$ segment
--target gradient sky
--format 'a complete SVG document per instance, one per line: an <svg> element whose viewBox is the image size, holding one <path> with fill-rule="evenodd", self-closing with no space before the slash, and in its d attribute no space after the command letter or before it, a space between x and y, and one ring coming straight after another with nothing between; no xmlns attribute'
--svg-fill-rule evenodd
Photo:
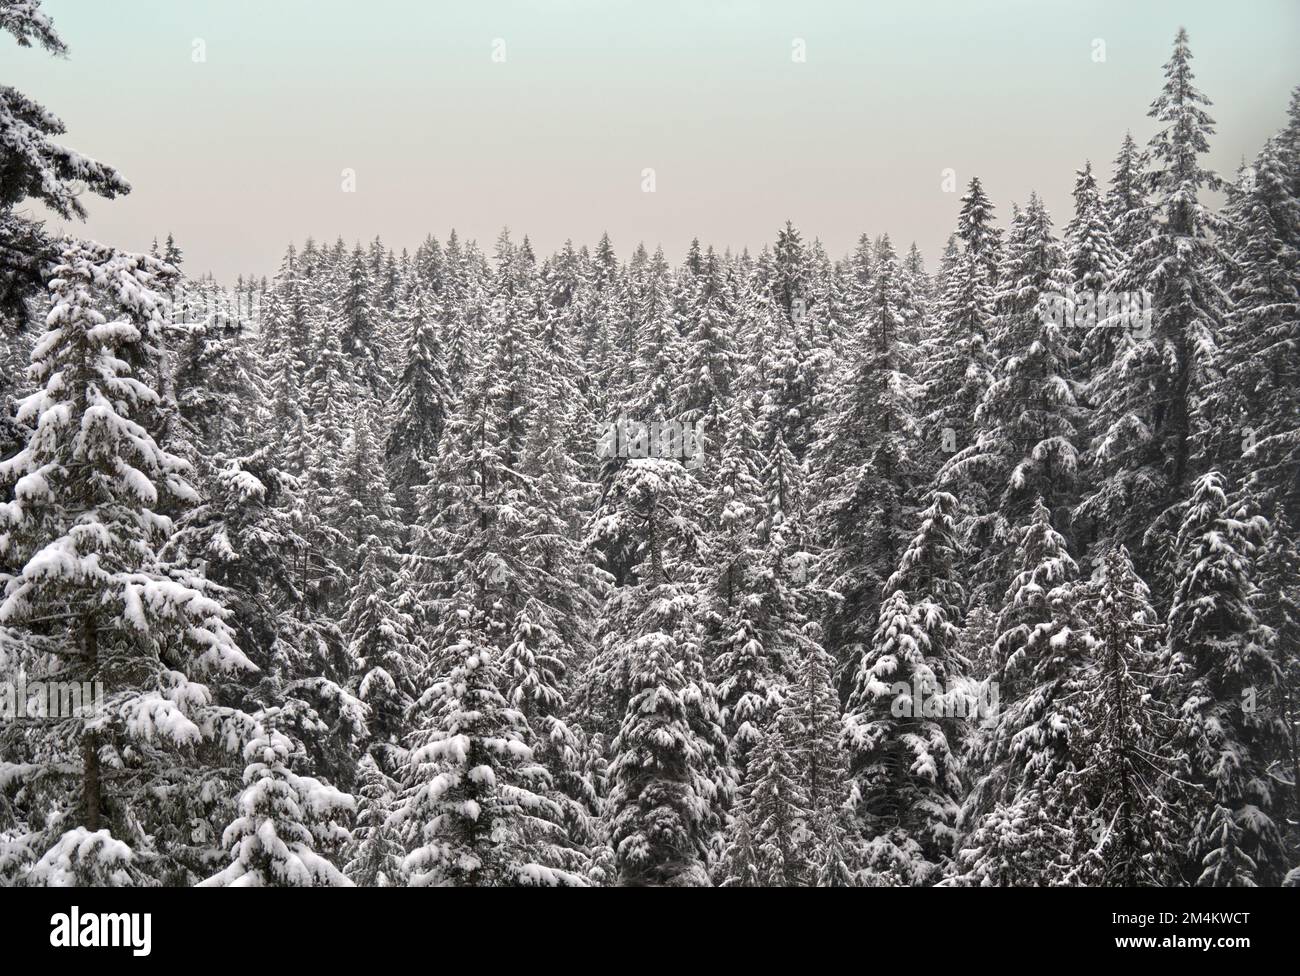
<svg viewBox="0 0 1300 976"><path fill-rule="evenodd" d="M0 80L30 94L66 121L66 144L118 167L135 189L115 202L92 198L84 233L134 251L173 231L193 272L273 274L289 240L375 237L400 250L453 228L489 247L503 225L547 254L568 239L592 244L606 229L624 258L641 239L679 261L693 235L717 246L760 248L788 218L838 258L863 231L919 243L931 267L956 219L959 193L942 192L942 171L951 167L960 183L980 174L1004 221L1013 202L1038 189L1061 228L1068 218L1074 170L1090 157L1106 176L1126 127L1143 143L1153 129L1145 115L1180 23L1189 29L1198 84L1210 96L1218 125L1208 162L1228 175L1284 122L1289 90L1300 82L1300 3L1295 0L999 0L652 0L46 0L44 5L71 50L65 61L0 40ZM341 192L342 169L356 170L356 193ZM656 193L641 192L641 172L656 170ZM791 61L793 39L806 41L807 63ZM505 63L491 59L496 38L505 40ZM1093 61L1094 39L1105 41L1105 63ZM193 62L194 40L205 42L206 62Z"/></svg>

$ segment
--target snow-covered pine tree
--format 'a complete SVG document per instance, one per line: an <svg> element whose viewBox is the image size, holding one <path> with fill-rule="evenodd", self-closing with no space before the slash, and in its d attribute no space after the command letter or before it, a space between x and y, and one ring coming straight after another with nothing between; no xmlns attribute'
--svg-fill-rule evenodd
<svg viewBox="0 0 1300 976"><path fill-rule="evenodd" d="M306 352L307 317L298 287L295 249L290 245L284 261L265 302L258 344L268 402L261 407L256 418L256 434L259 443L271 447L276 464L300 478L309 470L309 440L307 432L307 415L303 405L305 365L299 357Z"/></svg>
<svg viewBox="0 0 1300 976"><path fill-rule="evenodd" d="M769 452L778 432L797 461L804 461L815 439L818 420L825 407L823 389L831 372L829 351L823 346L812 342L800 323L792 322L762 285L760 274L756 271L745 314L752 320L753 342L759 345L755 375L749 378L751 387L760 388L762 398L758 411L760 445Z"/></svg>
<svg viewBox="0 0 1300 976"><path fill-rule="evenodd" d="M1300 400L1300 371L1295 350L1300 347L1300 240L1300 200L1291 194L1285 160L1277 142L1268 140L1255 162L1250 192L1238 203L1241 242L1234 256L1240 274L1231 291L1235 306L1221 340L1222 377L1211 394L1225 400L1218 412L1225 420L1208 445L1209 463L1233 466L1263 512L1281 504L1291 525L1300 523L1300 415L1295 407Z"/></svg>
<svg viewBox="0 0 1300 976"><path fill-rule="evenodd" d="M1292 785L1287 843L1291 863L1295 865L1283 881L1283 886L1300 886L1300 802L1300 780L1296 774L1300 769L1300 696L1295 689L1300 689L1300 642L1296 639L1300 634L1300 582L1300 552L1292 542L1289 550L1278 552L1285 544L1280 542L1281 538L1295 538L1287 534L1279 534L1272 539L1260 563L1261 588L1268 593L1270 585L1286 587L1275 601L1265 602L1265 619L1275 630L1279 644L1283 649L1283 716L1287 738L1285 755L1282 764L1290 775Z"/></svg>
<svg viewBox="0 0 1300 976"><path fill-rule="evenodd" d="M327 514L341 538L342 546L335 559L351 574L359 565L367 540L372 538L390 553L397 548L401 522L382 458L381 434L377 417L368 403L361 401L352 410L348 432L341 447L334 473L336 499Z"/></svg>
<svg viewBox="0 0 1300 976"><path fill-rule="evenodd" d="M243 457L214 459L204 487L204 499L184 513L162 553L169 564L205 574L230 612L229 622L240 646L260 670L256 684L238 688L246 709L277 709L276 730L293 741L299 769L338 783L351 783L355 752L366 740L366 708L344 685L353 668L345 663L344 640L330 615L310 598L308 582L301 577L314 517L304 507L299 480L270 463L270 448Z"/></svg>
<svg viewBox="0 0 1300 976"><path fill-rule="evenodd" d="M1071 375L1086 387L1092 377L1109 366L1114 354L1114 330L1105 322L1098 323L1095 315L1087 315L1088 308L1095 309L1097 296L1108 294L1124 257L1112 238L1112 220L1101 198L1090 162L1085 162L1085 167L1077 172L1074 190L1074 214L1065 231L1066 269L1070 286L1069 305L1064 300L1057 305L1063 312L1068 309L1072 321L1066 331L1066 342L1079 354Z"/></svg>
<svg viewBox="0 0 1300 976"><path fill-rule="evenodd" d="M1186 30L1179 29L1171 59L1165 66L1165 86L1147 113L1163 125L1150 142L1151 169L1145 174L1144 186L1151 194L1145 211L1152 232L1137 243L1116 282L1114 291L1125 298L1120 313L1109 318L1131 335L1120 339L1111 366L1095 378L1096 433L1091 451L1094 469L1093 488L1078 508L1082 516L1105 528L1107 544L1127 544L1139 569L1159 593L1168 593L1167 543L1176 530L1172 520L1194 473L1191 463L1201 396L1214 374L1217 336L1222 330L1228 302L1214 278L1214 270L1224 260L1214 235L1221 222L1197 196L1202 187L1218 188L1219 178L1199 164L1215 124L1201 106L1210 104L1193 83Z"/></svg>
<svg viewBox="0 0 1300 976"><path fill-rule="evenodd" d="M928 312L928 306L932 297L933 281L926 271L924 259L916 242L912 240L902 264L905 289L922 313Z"/></svg>
<svg viewBox="0 0 1300 976"><path fill-rule="evenodd" d="M530 749L527 767L536 802L507 814L529 823L511 864L541 863L555 869L576 868L585 858L593 791L583 774L586 748L580 729L566 724L565 673L569 659L589 659L591 599L585 588L584 560L576 534L576 506L591 494L568 453L561 385L539 365L546 348L534 337L531 273L518 250L504 238L499 245L498 294L491 313L490 362L475 365L449 419L428 485L420 491L422 514L415 534L414 595L432 651L425 666L425 682L438 686L452 669L465 667L464 646L482 647L494 685L475 694L500 696L505 712L493 721L505 722ZM419 709L424 737L437 736L444 724L427 701ZM537 874L537 883L566 878L566 874ZM431 769L430 760L411 758L412 767Z"/></svg>
<svg viewBox="0 0 1300 976"><path fill-rule="evenodd" d="M920 450L921 433L914 406L921 389L912 377L907 347L900 334L904 324L903 297L895 255L885 236L875 258L870 295L863 310L866 317L862 330L851 338L844 368L835 379L828 396L828 408L820 426L811 462L819 472L817 522L822 553L819 561L825 587L840 595L825 622L827 647L844 666L859 658L871 641L881 601L889 595L885 586L912 534L915 512L913 499L921 481Z"/></svg>
<svg viewBox="0 0 1300 976"><path fill-rule="evenodd" d="M356 556L351 544L354 540L344 536L335 522L351 501L340 484L344 445L349 432L353 385L349 377L347 361L340 349L334 320L335 315L326 303L319 310L316 332L319 336L319 348L304 381L307 398L307 438L304 495L309 511L318 515L304 560L304 575L310 579L316 596L324 604L332 604L342 593L340 557L349 565Z"/></svg>
<svg viewBox="0 0 1300 976"><path fill-rule="evenodd" d="M67 830L108 831L140 854L150 854L153 877L178 880L194 867L188 836L180 837L169 813L223 792L218 769L176 765L173 756L203 741L238 742L247 717L214 705L211 693L198 679L256 670L236 643L225 611L202 576L164 563L158 552L173 528L156 510L168 495L184 506L197 500L184 462L162 450L132 416L157 403L157 393L128 369L127 358L147 363L157 347L164 309L151 284L164 267L155 259L68 240L50 282L49 327L32 353L31 379L42 386L20 403L19 420L32 426L32 436L20 453L0 463L0 481L12 486L12 499L0 505L0 555L13 572L4 572L0 624L18 631L23 654L6 653L8 667L53 680L100 683L103 702L65 719L12 728L0 777L25 784L23 803L7 809L7 826L38 859Z"/></svg>
<svg viewBox="0 0 1300 976"><path fill-rule="evenodd" d="M1183 777L1201 788L1190 809L1189 881L1208 886L1277 885L1288 867L1278 823L1285 803L1284 784L1273 777L1269 764L1282 754L1286 735L1279 710L1283 702L1282 675L1272 633L1259 621L1255 558L1268 522L1250 512L1245 502L1230 502L1218 471L1197 478L1174 545L1175 588L1168 626L1171 689L1179 705L1182 728L1174 741L1184 765Z"/></svg>
<svg viewBox="0 0 1300 976"><path fill-rule="evenodd" d="M591 633L598 604L596 573L583 537L585 522L597 496L597 486L587 480L581 457L592 452L592 427L572 375L571 345L552 316L545 324L536 349L539 362L519 468L523 478L521 559L533 568L514 586L544 608L547 624L564 647L565 667L585 665L593 652Z"/></svg>
<svg viewBox="0 0 1300 976"><path fill-rule="evenodd" d="M142 870L137 858L129 846L113 838L107 829L93 832L80 827L66 833L32 866L25 879L26 884L35 887L131 887L149 884L149 878Z"/></svg>
<svg viewBox="0 0 1300 976"><path fill-rule="evenodd" d="M404 854L394 825L390 825L388 821L399 787L396 782L384 774L372 755L366 754L358 761L358 777L356 825L352 832L351 857L345 867L346 875L360 887L391 887L403 884L401 867Z"/></svg>
<svg viewBox="0 0 1300 976"><path fill-rule="evenodd" d="M720 429L720 420L732 395L738 363L729 326L734 311L727 290L727 269L711 247L705 256L703 270L691 282L684 318L679 326L685 351L675 400L677 416L683 421L698 424L706 433Z"/></svg>
<svg viewBox="0 0 1300 976"><path fill-rule="evenodd" d="M1069 880L1091 886L1136 887L1177 883L1180 793L1166 744L1175 721L1153 697L1152 690L1162 665L1162 627L1145 584L1137 575L1126 550L1121 547L1108 552L1099 562L1084 599L1095 651L1083 677L1078 712L1080 723L1076 741L1078 780L1091 821L1077 821L1088 829L1076 838Z"/></svg>
<svg viewBox="0 0 1300 976"><path fill-rule="evenodd" d="M1054 883L1068 872L1070 866L1064 857L1073 840L1071 832L1060 824L1044 807L1042 795L1035 791L1028 791L1012 803L997 802L970 827L959 843L955 859L956 872L949 883L975 887L1044 887Z"/></svg>
<svg viewBox="0 0 1300 976"><path fill-rule="evenodd" d="M1058 884L1068 868L1068 853L1081 812L1073 786L1077 769L1072 737L1079 724L1079 691L1093 644L1082 616L1078 569L1061 535L1054 529L1047 507L1039 502L1022 534L1020 570L1007 591L998 620L994 652L999 707L980 753L972 758L973 772L979 774L962 808L962 834L957 847L958 880L965 884ZM1021 831L1042 831L1042 840L1028 841Z"/></svg>
<svg viewBox="0 0 1300 976"><path fill-rule="evenodd" d="M472 607L490 617L496 649L503 649L514 616L540 583L522 544L529 527L523 523L532 483L520 468L528 427L523 415L536 404L532 389L524 384L532 342L521 323L512 323L498 307L491 322L510 334L491 338L491 360L476 364L452 411L428 485L419 492L421 514L413 535L412 581L426 632L437 635L434 644L443 648L459 643L460 624L454 616L458 607ZM431 673L444 674L458 662L448 661Z"/></svg>
<svg viewBox="0 0 1300 976"><path fill-rule="evenodd" d="M729 848L733 849L732 856L723 858L724 884L735 886L734 878L745 879L746 872L754 886L769 887L806 886L815 878L815 850L806 837L807 826L812 814L795 759L787 747L788 730L778 719L771 730L757 734L744 782L739 789L730 830ZM748 872L738 871L737 862L748 867Z"/></svg>
<svg viewBox="0 0 1300 976"><path fill-rule="evenodd" d="M733 816L728 826L727 840L716 871L719 887L763 887L763 880L760 874L755 847L747 813L739 809Z"/></svg>
<svg viewBox="0 0 1300 976"><path fill-rule="evenodd" d="M315 849L320 843L339 845L349 840L348 830L337 822L356 810L353 798L316 779L295 774L290 767L294 749L292 741L272 728L261 729L245 748L244 789L236 803L238 816L226 829L221 845L230 851L231 860L227 867L199 883L199 887L350 887L354 883Z"/></svg>
<svg viewBox="0 0 1300 976"><path fill-rule="evenodd" d="M1300 200L1300 84L1292 89L1288 110L1288 122L1277 136L1283 147L1283 154L1290 173L1290 192L1295 199ZM1300 245L1300 228L1296 228L1297 242Z"/></svg>
<svg viewBox="0 0 1300 976"><path fill-rule="evenodd" d="M566 660L575 656L573 646L565 644L548 608L534 597L517 613L503 656L505 699L523 715L533 734L535 760L549 773L548 797L557 829L549 831L542 861L582 874L592 857L592 849L601 843L599 825L595 819L601 808L601 796L590 770L592 748L581 726L565 719L569 713L565 693L567 684Z"/></svg>
<svg viewBox="0 0 1300 976"><path fill-rule="evenodd" d="M976 177L963 201L957 234L962 242L961 252L944 283L944 290L938 306L939 320L925 351L926 403L926 439L932 451L950 454L958 446L971 443L975 412L989 384L995 360L990 338L997 267L1001 252L1000 232L992 224L992 208Z"/></svg>
<svg viewBox="0 0 1300 976"><path fill-rule="evenodd" d="M247 335L247 323L219 311L204 316L200 321L183 325L183 338L173 359L173 381L180 418L185 424L188 442L194 449L195 463L218 456L227 457L243 453L254 446L244 419L253 415L262 396L261 369Z"/></svg>
<svg viewBox="0 0 1300 976"><path fill-rule="evenodd" d="M595 816L599 811L597 787L589 773L591 749L582 725L570 720L568 693L573 684L571 673L587 665L594 654L592 635L598 604L594 596L596 573L578 531L583 509L591 503L593 491L570 452L572 417L583 405L566 373L564 336L552 333L540 342L542 369L519 464L526 488L520 494L522 536L517 549L523 567L519 579L513 583L515 614L504 649L503 666L507 676L506 698L526 716L536 738L535 759L551 773L552 797L561 811L562 835L547 854L547 862L578 870L597 843Z"/></svg>
<svg viewBox="0 0 1300 976"><path fill-rule="evenodd" d="M85 218L86 210L78 195L84 190L109 199L131 192L129 183L111 167L56 143L52 138L66 132L62 122L46 108L7 84L0 87L0 130L6 134L0 146L0 172L6 174L0 192L0 279L0 314L7 332L11 321L25 329L28 300L41 293L48 264L59 260L59 245L48 237L38 222L16 208L26 199L36 200L65 220ZM0 13L0 29L12 35L21 47L39 46L55 57L66 55L67 49L41 5L41 0L25 0L21 3L8 3Z"/></svg>
<svg viewBox="0 0 1300 976"><path fill-rule="evenodd" d="M955 656L964 591L953 575L959 550L955 521L957 502L953 495L936 491L919 517L920 524L887 584L876 633L858 661L844 721L844 741L850 755L851 802L862 837L866 867L878 873L896 875L911 884L933 883L951 850L961 791L957 747L967 707L956 684L966 668Z"/></svg>
<svg viewBox="0 0 1300 976"><path fill-rule="evenodd" d="M717 822L718 788L709 768L726 752L711 689L705 680L697 646L692 645L689 621L661 620L656 629L636 638L629 670L629 705L619 733L612 745L612 788L609 800L610 833L622 886L697 886L709 884L704 864ZM664 593L654 605L679 616L672 594Z"/></svg>
<svg viewBox="0 0 1300 976"><path fill-rule="evenodd" d="M1001 232L993 223L994 207L984 190L980 178L976 176L971 179L966 193L961 199L962 206L959 215L957 234L969 252L979 261L985 272L985 278L991 287L999 286L999 270L1002 259L1002 247Z"/></svg>
<svg viewBox="0 0 1300 976"><path fill-rule="evenodd" d="M416 694L415 679L420 667L420 654L415 635L415 624L411 616L400 608L393 592L395 581L392 551L372 534L362 543L360 564L354 580L341 628L346 643L344 653L350 672L349 683L358 699L368 706L367 728L370 734L371 748L387 775L396 775L403 760L400 744L407 733L406 718Z"/></svg>
<svg viewBox="0 0 1300 976"><path fill-rule="evenodd" d="M176 242L173 233L169 231L167 235L162 253L162 260L167 264L174 268L179 269L184 260L184 255L182 250Z"/></svg>
<svg viewBox="0 0 1300 976"><path fill-rule="evenodd" d="M716 527L703 594L704 653L717 686L723 727L729 739L731 760L740 770L781 703L785 669L776 634L763 633L763 587L765 572L759 529L764 517L764 489L759 477L762 464L755 442L755 426L744 395L734 396L723 419L723 446L707 504Z"/></svg>
<svg viewBox="0 0 1300 976"><path fill-rule="evenodd" d="M338 311L341 318L341 327L338 338L341 351L350 364L349 372L367 393L377 396L385 391L382 332L375 303L375 286L371 266L358 242L344 268L341 261L334 271L338 276L336 294L340 303Z"/></svg>
<svg viewBox="0 0 1300 976"><path fill-rule="evenodd" d="M1300 767L1300 546L1284 511L1279 507L1274 513L1267 542L1259 553L1256 563L1260 618L1263 625L1271 629L1283 674L1281 685L1282 696L1281 707L1286 739L1283 754L1277 765L1284 768L1292 783L1290 807L1290 841L1292 863L1296 862L1300 846L1300 778L1296 774Z"/></svg>
<svg viewBox="0 0 1300 976"><path fill-rule="evenodd" d="M1072 349L1061 316L1050 313L1048 304L1064 302L1068 291L1063 250L1052 233L1050 217L1035 193L1013 223L1001 272L995 341L1000 356L991 381L975 414L975 440L948 459L937 475L938 483L956 492L968 484L979 484L987 501L963 521L967 538L982 555L976 567L977 594L989 599L1004 591L1014 571L1015 545L1038 500L1045 504L1058 522L1065 522L1072 499L1078 465L1076 442L1080 437L1081 415L1071 374Z"/></svg>
<svg viewBox="0 0 1300 976"><path fill-rule="evenodd" d="M996 614L981 600L972 604L966 615L959 646L959 654L968 664L970 677L979 681L995 678L999 667L994 657L993 650L997 635Z"/></svg>
<svg viewBox="0 0 1300 976"><path fill-rule="evenodd" d="M802 236L788 219L784 228L779 232L773 251L770 290L778 305L789 320L793 321L796 302L803 299L806 306L810 291L808 263ZM698 240L693 246L698 247Z"/></svg>
<svg viewBox="0 0 1300 976"><path fill-rule="evenodd" d="M403 779L404 791L392 819L399 825L407 852L402 868L409 885L487 887L519 885L582 885L582 877L538 862L537 856L557 829L561 811L544 795L550 784L548 772L534 761L532 737L525 715L508 703L500 690L507 684L496 652L484 638L493 628L481 612L467 607L456 611L461 638L436 659L456 662L443 679L428 668L429 684L414 708L417 726Z"/></svg>
<svg viewBox="0 0 1300 976"><path fill-rule="evenodd" d="M840 812L846 793L846 756L840 744L842 730L839 699L832 676L836 661L824 650L819 622L826 599L815 583L815 555L808 551L807 494L803 466L796 462L778 429L763 472L766 517L759 534L765 541L759 588L760 630L769 646L780 649L786 693L776 716L808 800L810 814L803 827L806 842L819 846L831 843L831 834L841 835Z"/></svg>
<svg viewBox="0 0 1300 976"><path fill-rule="evenodd" d="M612 716L618 731L611 745L611 793L605 810L621 886L708 885L705 863L731 785L725 769L726 741L720 725L715 691L705 674L696 619L698 596L693 579L703 532L697 523L700 491L687 470L674 460L632 459L620 469L592 539L618 537L635 546L636 556L628 583L612 593L605 604L602 649L589 675L587 711Z"/></svg>
<svg viewBox="0 0 1300 976"><path fill-rule="evenodd" d="M1151 230L1151 216L1146 205L1147 191L1145 175L1149 159L1133 139L1131 132L1126 132L1119 151L1113 162L1112 176L1105 200L1105 207L1116 247L1122 259L1127 259L1149 235Z"/></svg>
<svg viewBox="0 0 1300 976"><path fill-rule="evenodd" d="M414 520L418 507L415 490L428 482L431 468L452 406L453 393L447 378L441 332L442 308L423 286L416 284L399 307L399 318L403 326L405 342L405 365L395 388L392 420L386 441L386 457L398 506L408 523Z"/></svg>
<svg viewBox="0 0 1300 976"><path fill-rule="evenodd" d="M677 387L680 383L679 372L686 353L674 317L672 289L667 263L661 248L656 250L646 270L640 291L636 296L632 319L638 331L637 344L640 355L626 398L628 415L642 423L663 422L672 420Z"/></svg>

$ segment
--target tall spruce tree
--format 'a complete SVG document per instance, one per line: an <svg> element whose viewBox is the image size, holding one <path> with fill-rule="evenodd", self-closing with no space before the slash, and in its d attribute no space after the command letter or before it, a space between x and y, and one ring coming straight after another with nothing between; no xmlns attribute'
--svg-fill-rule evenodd
<svg viewBox="0 0 1300 976"><path fill-rule="evenodd" d="M12 487L11 499L0 505L0 550L5 566L0 624L15 631L19 640L5 657L7 669L100 689L95 701L56 721L6 728L5 776L31 783L26 803L7 809L5 826L36 859L66 833L82 828L93 834L103 829L152 861L151 873L160 880L187 880L197 858L190 841L157 803L159 792L171 794L171 808L191 803L202 810L204 795L224 794L220 768L178 766L173 758L200 743L239 743L247 717L218 705L200 679L256 670L236 642L214 587L193 571L166 564L159 552L174 526L158 509L170 499L182 507L197 501L183 460L161 449L136 418L158 403L158 394L128 366L128 359L147 367L159 344L164 306L151 287L164 266L154 258L68 241L49 284L51 306L47 330L32 353L31 378L41 386L19 406L19 419L33 428L26 447L0 464L0 480Z"/></svg>
<svg viewBox="0 0 1300 976"><path fill-rule="evenodd" d="M724 769L726 747L713 686L706 676L699 643L698 594L692 578L701 532L690 516L699 504L697 485L680 463L661 459L633 459L618 472L609 514L598 524L598 534L635 534L640 557L634 569L636 582L622 588L606 602L607 636L594 672L618 719L617 734L611 745L611 789L606 813L621 886L707 886L706 860L731 783Z"/></svg>
<svg viewBox="0 0 1300 976"><path fill-rule="evenodd" d="M920 433L915 404L920 391L912 376L907 347L901 334L905 323L903 295L895 256L886 236L876 257L870 293L864 310L864 327L849 349L846 363L830 392L828 409L820 427L812 461L820 473L820 503L816 515L823 552L820 562L826 587L841 597L826 621L827 645L843 664L856 659L870 642L880 602L889 596L885 584L897 565L912 530L915 494L921 482Z"/></svg>
<svg viewBox="0 0 1300 976"><path fill-rule="evenodd" d="M1078 468L1078 442L1082 420L1071 372L1072 351L1063 321L1046 306L1065 297L1068 289L1061 246L1051 232L1050 218L1036 194L1016 217L1004 256L995 342L1001 356L975 415L975 441L954 454L939 471L938 482L957 492L962 484L977 483L984 487L987 501L966 519L965 530L972 544L983 553L976 570L982 596L1003 592L1012 575L1016 541L1040 499L1063 525L1072 501Z"/></svg>
<svg viewBox="0 0 1300 976"><path fill-rule="evenodd" d="M1062 536L1054 529L1047 507L1037 502L1031 522L1022 530L1020 569L1007 591L998 620L994 647L999 705L990 730L972 764L978 773L962 810L963 835L958 844L958 876L965 884L1061 884L1069 868L1068 855L1082 811L1077 789L1077 755L1072 738L1079 723L1079 694L1093 645L1080 609L1082 602L1077 567ZM1029 841L1034 831L1041 831L1039 840Z"/></svg>
<svg viewBox="0 0 1300 976"><path fill-rule="evenodd" d="M1122 341L1109 368L1096 377L1097 432L1091 450L1095 471L1093 488L1081 505L1081 515L1107 527L1108 540L1128 545L1145 576L1154 576L1157 592L1168 593L1168 540L1177 529L1171 522L1194 474L1192 462L1201 395L1214 374L1216 344L1229 305L1213 275L1221 254L1214 233L1221 221L1198 197L1202 188L1218 188L1219 178L1201 166L1198 158L1208 150L1214 122L1202 108L1209 101L1193 84L1187 34L1180 28L1171 58L1165 67L1165 86L1147 113L1162 125L1150 142L1150 165L1143 182L1150 195L1144 210L1152 231L1136 245L1115 285L1125 299L1121 313L1110 318L1131 334L1131 341Z"/></svg>
<svg viewBox="0 0 1300 976"><path fill-rule="evenodd" d="M953 576L958 550L955 519L957 504L955 496L938 491L921 514L919 527L886 587L890 594L880 607L878 627L869 647L862 652L845 716L845 742L850 754L851 798L862 831L867 867L893 875L915 885L936 881L956 837L954 829L961 795L958 724L965 712L965 703L958 704L956 682L964 673L964 664L955 657L963 589Z"/></svg>
<svg viewBox="0 0 1300 976"><path fill-rule="evenodd" d="M405 331L405 365L396 386L393 418L388 432L385 453L392 475L397 503L408 522L413 521L417 511L417 489L427 483L452 404L453 392L447 379L440 321L442 310L418 283L399 307L399 315Z"/></svg>
<svg viewBox="0 0 1300 976"><path fill-rule="evenodd" d="M1287 869L1278 819L1284 803L1283 785L1269 772L1270 758L1280 754L1285 732L1279 711L1283 697L1274 637L1259 621L1255 558L1268 523L1241 502L1230 502L1218 471L1197 479L1174 545L1176 586L1168 621L1173 691L1177 696L1183 725L1175 741L1183 757L1185 778L1201 788L1191 808L1192 824L1188 843L1189 881L1212 886L1278 885Z"/></svg>
<svg viewBox="0 0 1300 976"><path fill-rule="evenodd" d="M1175 719L1153 696L1153 688L1164 661L1160 646L1164 630L1150 601L1149 590L1134 570L1127 552L1122 547L1109 551L1099 563L1084 600L1095 651L1083 677L1076 745L1079 788L1086 799L1087 813L1076 822L1087 830L1076 834L1070 879L1089 885L1128 887L1178 883L1176 843L1180 834L1181 791L1166 744Z"/></svg>

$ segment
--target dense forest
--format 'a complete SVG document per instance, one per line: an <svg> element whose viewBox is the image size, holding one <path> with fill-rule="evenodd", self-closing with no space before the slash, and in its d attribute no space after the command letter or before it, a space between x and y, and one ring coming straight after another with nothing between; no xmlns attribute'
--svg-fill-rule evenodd
<svg viewBox="0 0 1300 976"><path fill-rule="evenodd" d="M621 258L608 237L545 257L507 230L487 250L453 232L398 254L381 242L290 244L276 274L224 284L187 274L181 244L169 238L144 255L46 231L29 206L76 219L86 193L111 198L131 189L115 170L58 145L59 119L11 87L0 86L0 679L0 885L1300 886L1300 88L1282 129L1229 181L1202 166L1215 128L1180 30L1150 110L1149 143L1116 132L1114 164L1081 162L1063 227L1035 194L999 215L978 179L969 180L949 243L935 269L881 232L838 259L788 221L757 255L693 244L680 265L642 244ZM65 52L38 1L0 0L0 25L18 44ZM14 697L19 684L95 686L93 708L33 710Z"/></svg>

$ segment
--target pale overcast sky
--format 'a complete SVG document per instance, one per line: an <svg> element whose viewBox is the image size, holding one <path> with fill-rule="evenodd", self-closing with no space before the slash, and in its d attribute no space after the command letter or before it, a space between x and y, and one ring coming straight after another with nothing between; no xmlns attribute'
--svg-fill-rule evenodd
<svg viewBox="0 0 1300 976"><path fill-rule="evenodd" d="M607 229L624 258L641 239L679 261L693 235L718 246L761 248L788 217L839 257L863 231L921 244L930 266L955 222L959 193L942 192L943 170L982 177L1004 220L1012 203L1037 188L1060 227L1066 222L1074 170L1088 157L1106 174L1126 127L1144 142L1152 129L1146 114L1180 23L1189 29L1198 84L1211 97L1218 127L1209 162L1228 175L1284 122L1289 90L1300 82L1300 3L1295 0L1055 0L985 2L906 0L490 0L450 2L375 0L46 0L45 7L72 51L67 61L0 42L0 80L34 96L68 124L67 144L118 167L135 188L126 199L97 201L82 232L131 250L174 232L193 272L273 274L289 240L381 237L399 250L452 227L488 246L504 224L548 254L567 238L591 244ZM344 169L355 170L356 193L342 192ZM645 168L655 170L655 193L641 191ZM792 58L798 38L807 60Z"/></svg>

